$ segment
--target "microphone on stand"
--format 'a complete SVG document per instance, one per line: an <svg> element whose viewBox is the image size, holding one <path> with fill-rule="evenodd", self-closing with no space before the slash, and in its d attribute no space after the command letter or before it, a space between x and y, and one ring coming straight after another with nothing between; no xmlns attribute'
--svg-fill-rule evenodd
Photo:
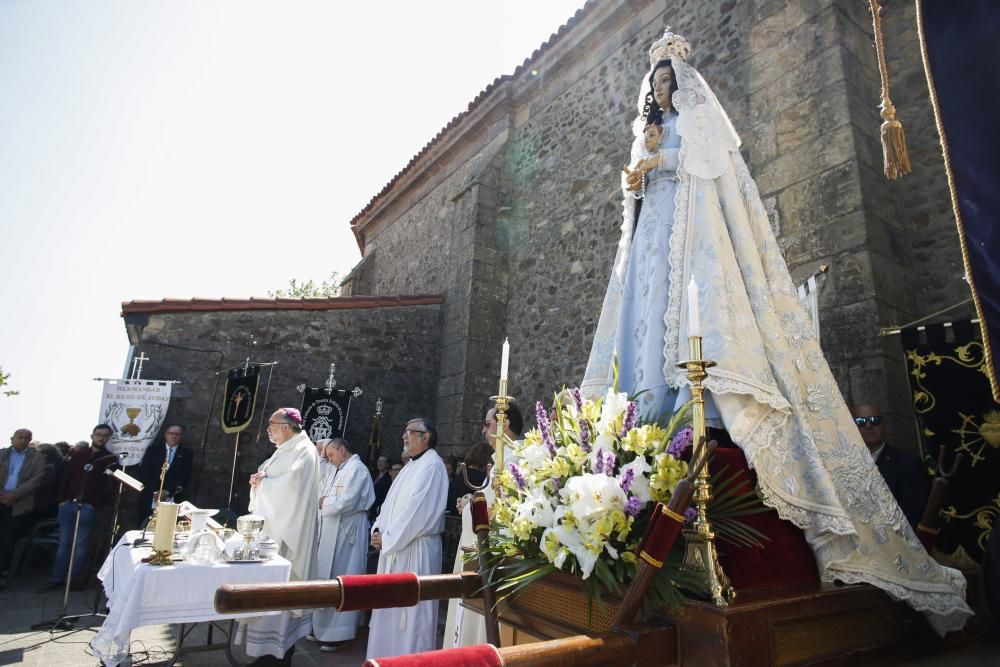
<svg viewBox="0 0 1000 667"><path fill-rule="evenodd" d="M99 457L84 465L84 470L87 472L92 471L94 467L94 463L105 459L112 458L124 458L129 455L126 453L116 454L112 453Z"/></svg>

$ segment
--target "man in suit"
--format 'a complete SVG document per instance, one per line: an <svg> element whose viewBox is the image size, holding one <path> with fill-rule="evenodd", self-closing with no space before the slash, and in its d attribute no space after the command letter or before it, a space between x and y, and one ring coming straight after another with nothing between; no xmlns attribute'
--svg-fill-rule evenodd
<svg viewBox="0 0 1000 667"><path fill-rule="evenodd" d="M165 460L170 462L163 485L164 492L172 502L179 502L184 499L184 491L189 484L193 466L193 454L192 450L180 444L184 431L183 426L176 424L169 424L164 431L164 443L148 446L141 462L139 476L144 485L143 491L139 494L137 510L137 521L140 526L152 512L154 495L159 491L161 470Z"/></svg>
<svg viewBox="0 0 1000 667"><path fill-rule="evenodd" d="M922 515L929 492L929 478L919 460L915 456L887 444L883 414L879 407L872 403L853 405L851 412L862 436L879 470L908 521L915 528Z"/></svg>
<svg viewBox="0 0 1000 667"><path fill-rule="evenodd" d="M33 514L36 492L43 479L45 462L42 455L34 449L29 447L32 437L32 431L23 428L15 431L11 438L11 447L0 450L0 589L6 588L6 575L14 545L30 528L29 522Z"/></svg>
<svg viewBox="0 0 1000 667"><path fill-rule="evenodd" d="M389 460L387 456L382 455L377 458L376 464L376 468L373 474L373 480L375 497L375 501L369 511L369 517L370 521L374 521L388 493L392 480L389 469Z"/></svg>

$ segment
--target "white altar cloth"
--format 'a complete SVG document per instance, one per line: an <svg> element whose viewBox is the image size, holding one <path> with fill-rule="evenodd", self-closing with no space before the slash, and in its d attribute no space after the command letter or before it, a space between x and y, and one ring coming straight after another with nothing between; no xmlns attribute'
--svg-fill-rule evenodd
<svg viewBox="0 0 1000 667"><path fill-rule="evenodd" d="M224 584L279 583L288 581L291 569L291 563L278 555L263 563L228 564L224 563L198 564L181 561L169 566L152 566L141 563L141 559L151 554L148 542L146 547L133 548L129 545L142 534L131 530L125 534L97 572L108 599L110 613L91 642L95 655L111 667L128 657L131 631L135 628L148 625L189 623L244 618L258 618L281 614L277 612L259 612L235 614L218 614L214 608L215 589Z"/></svg>

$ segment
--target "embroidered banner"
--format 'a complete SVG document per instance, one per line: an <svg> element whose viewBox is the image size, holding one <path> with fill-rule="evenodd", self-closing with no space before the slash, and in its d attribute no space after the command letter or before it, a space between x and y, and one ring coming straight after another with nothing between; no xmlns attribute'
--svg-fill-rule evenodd
<svg viewBox="0 0 1000 667"><path fill-rule="evenodd" d="M936 548L956 564L981 561L986 540L1000 512L1000 498L997 481L1000 473L1000 405L993 401L989 382L986 375L984 349L976 326L969 322L957 322L948 327L942 324L904 329L901 334L909 375L913 408L918 418L925 450L924 457L929 469L936 469L940 449L945 449L945 469L951 468L956 454L963 453L964 461L950 487L950 494L942 511L945 516Z"/></svg>
<svg viewBox="0 0 1000 667"><path fill-rule="evenodd" d="M228 372L221 416L221 422L222 430L226 433L237 433L247 428L253 419L256 397L259 384L260 367L255 365L251 364L246 367L239 367Z"/></svg>
<svg viewBox="0 0 1000 667"><path fill-rule="evenodd" d="M353 397L352 393L345 389L336 389L329 391L325 388L307 387L304 392L302 407L303 429L314 443L320 440L344 436L351 401Z"/></svg>
<svg viewBox="0 0 1000 667"><path fill-rule="evenodd" d="M112 427L112 435L107 446L111 452L125 455L122 459L122 465L132 465L140 463L147 447L157 435L163 424L169 406L172 382L149 380L105 380L102 394L99 421Z"/></svg>

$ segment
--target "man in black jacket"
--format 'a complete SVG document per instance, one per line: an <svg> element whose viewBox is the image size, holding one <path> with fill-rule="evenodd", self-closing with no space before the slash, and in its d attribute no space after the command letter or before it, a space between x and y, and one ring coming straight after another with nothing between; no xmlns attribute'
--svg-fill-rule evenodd
<svg viewBox="0 0 1000 667"><path fill-rule="evenodd" d="M862 436L879 470L908 521L915 528L922 515L929 492L929 478L918 458L886 443L884 419L880 408L874 404L860 404L852 407L851 412Z"/></svg>
<svg viewBox="0 0 1000 667"><path fill-rule="evenodd" d="M146 451L141 462L139 476L144 485L144 489L139 495L137 509L137 522L140 526L152 512L153 500L160 487L160 475L165 459L170 461L163 486L165 495L174 502L179 502L184 499L184 492L190 481L194 456L192 450L180 444L183 434L183 427L178 424L169 424L165 430L163 443L149 446Z"/></svg>

